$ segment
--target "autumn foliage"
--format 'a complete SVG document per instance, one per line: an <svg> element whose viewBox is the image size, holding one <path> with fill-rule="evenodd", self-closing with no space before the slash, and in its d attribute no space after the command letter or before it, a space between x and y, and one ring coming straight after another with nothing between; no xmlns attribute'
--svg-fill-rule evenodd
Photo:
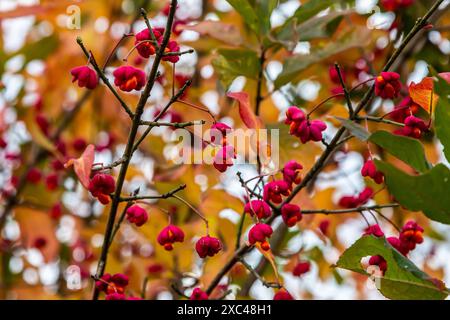
<svg viewBox="0 0 450 320"><path fill-rule="evenodd" d="M264 299L285 300L331 298L446 299L447 294L450 210L450 133L449 4L442 0L379 1L378 6L363 9L360 1L340 0L277 1L273 0L181 1L143 1L80 1L80 28L68 28L65 22L78 18L65 11L71 1L44 1L31 7L19 6L0 12L0 23L20 23L20 17L33 17L27 33L17 49L8 48L6 31L0 41L5 48L0 53L0 157L1 169L0 248L1 299L103 299L108 300L169 299ZM180 136L193 140L180 149ZM270 132L266 141L257 132ZM375 282L376 290L366 284Z"/></svg>

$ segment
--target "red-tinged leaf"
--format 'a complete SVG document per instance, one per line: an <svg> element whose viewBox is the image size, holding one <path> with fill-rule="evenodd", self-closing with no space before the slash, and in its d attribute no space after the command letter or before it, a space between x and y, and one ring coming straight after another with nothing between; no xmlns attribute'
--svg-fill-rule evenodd
<svg viewBox="0 0 450 320"><path fill-rule="evenodd" d="M229 92L227 96L238 101L239 105L239 113L242 120L246 126L250 129L258 129L262 127L261 122L258 116L256 116L250 105L250 101L249 96L246 92Z"/></svg>
<svg viewBox="0 0 450 320"><path fill-rule="evenodd" d="M273 269L276 280L279 282L279 276L276 263L271 249L267 250L265 250L261 248L261 245L258 241L255 245L255 246L262 255L268 260L271 265Z"/></svg>
<svg viewBox="0 0 450 320"><path fill-rule="evenodd" d="M432 108L434 109L434 107L439 97L433 92L434 84L434 80L430 77L425 77L420 83L416 84L412 82L409 87L409 92L411 99L429 113Z"/></svg>
<svg viewBox="0 0 450 320"><path fill-rule="evenodd" d="M75 173L79 179L82 185L87 189L89 185L90 177L95 154L94 153L94 145L90 144L86 148L80 158L76 159L70 159L65 163L65 167L67 168L73 165Z"/></svg>
<svg viewBox="0 0 450 320"><path fill-rule="evenodd" d="M450 84L450 72L441 72L443 73L439 73L438 75L445 80Z"/></svg>
<svg viewBox="0 0 450 320"><path fill-rule="evenodd" d="M242 42L242 37L240 33L238 28L234 25L221 22L217 21L203 21L193 25L187 25L179 26L180 29L185 30L190 30L198 32L201 35L206 35L225 43L230 45L239 46Z"/></svg>

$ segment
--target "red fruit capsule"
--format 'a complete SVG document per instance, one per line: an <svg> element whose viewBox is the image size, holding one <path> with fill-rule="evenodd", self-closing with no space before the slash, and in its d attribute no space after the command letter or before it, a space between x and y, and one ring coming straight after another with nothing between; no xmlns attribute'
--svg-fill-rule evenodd
<svg viewBox="0 0 450 320"><path fill-rule="evenodd" d="M290 227L294 226L294 225L302 219L302 215L301 212L300 207L294 204L291 204L287 203L282 206L281 211L282 218L285 224Z"/></svg>
<svg viewBox="0 0 450 320"><path fill-rule="evenodd" d="M88 89L94 89L98 84L98 78L96 72L92 69L87 66L80 66L72 69L71 72L72 77L72 82L73 82L77 81L79 87L85 87Z"/></svg>
<svg viewBox="0 0 450 320"><path fill-rule="evenodd" d="M219 239L213 237L207 236L201 237L197 242L195 247L198 254L201 258L204 258L208 256L211 257L218 253L222 248L222 245Z"/></svg>
<svg viewBox="0 0 450 320"><path fill-rule="evenodd" d="M142 70L135 68L131 66L121 66L114 71L113 74L115 78L114 80L114 84L119 87L123 91L129 92L135 90L139 91L143 87L144 87L146 82L146 78L145 74Z"/></svg>
<svg viewBox="0 0 450 320"><path fill-rule="evenodd" d="M159 234L157 238L158 243L163 246L165 250L169 251L173 250L173 244L176 242L183 242L184 240L184 232L178 227L174 225L169 225L163 229Z"/></svg>
<svg viewBox="0 0 450 320"><path fill-rule="evenodd" d="M259 200L253 200L245 204L244 211L244 213L248 213L250 216L254 216L256 213L256 216L260 219L264 219L270 217L272 213L272 211L270 207L265 201Z"/></svg>

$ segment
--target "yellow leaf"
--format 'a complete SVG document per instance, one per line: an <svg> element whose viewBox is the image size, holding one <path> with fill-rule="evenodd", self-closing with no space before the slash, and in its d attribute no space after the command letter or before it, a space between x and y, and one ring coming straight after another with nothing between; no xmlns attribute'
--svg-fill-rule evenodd
<svg viewBox="0 0 450 320"><path fill-rule="evenodd" d="M431 77L425 77L420 83L416 84L412 82L409 87L409 92L411 99L429 113L431 112L438 100L438 96L434 94L433 88L435 83Z"/></svg>

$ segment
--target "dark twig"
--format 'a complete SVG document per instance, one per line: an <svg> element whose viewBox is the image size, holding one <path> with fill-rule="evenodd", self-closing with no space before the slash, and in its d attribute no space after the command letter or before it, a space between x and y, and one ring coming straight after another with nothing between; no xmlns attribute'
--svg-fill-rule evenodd
<svg viewBox="0 0 450 320"><path fill-rule="evenodd" d="M162 59L162 57L169 40L172 28L175 13L178 1L176 0L172 0L171 3L164 34L159 49L156 53L152 68L148 77L147 82L138 102L129 134L126 146L122 157L123 161L120 167L120 171L116 183L116 187L112 201L105 231L104 241L102 247L100 258L97 267L96 276L101 277L104 273L108 256L109 242L113 229L118 207L121 199L120 195L122 190L128 168L134 149L133 147L137 134L144 108L156 80L159 65ZM95 287L93 295L93 300L98 300L99 292Z"/></svg>

